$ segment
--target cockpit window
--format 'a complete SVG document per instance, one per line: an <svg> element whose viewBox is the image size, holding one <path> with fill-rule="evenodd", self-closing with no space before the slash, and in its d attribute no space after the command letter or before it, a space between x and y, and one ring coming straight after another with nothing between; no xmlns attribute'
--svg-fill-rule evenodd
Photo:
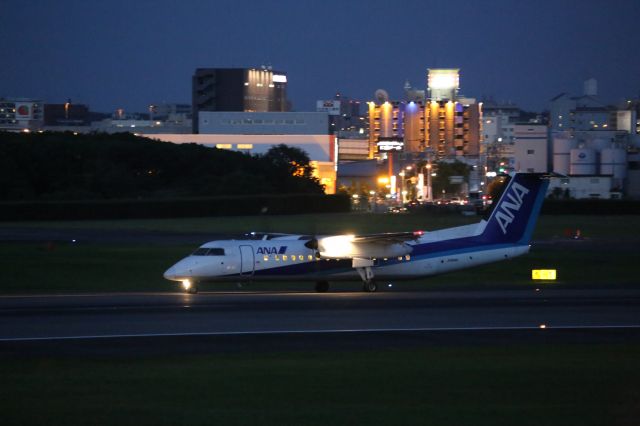
<svg viewBox="0 0 640 426"><path fill-rule="evenodd" d="M225 254L224 249L222 248L199 248L193 252L192 255L195 256L224 256Z"/></svg>

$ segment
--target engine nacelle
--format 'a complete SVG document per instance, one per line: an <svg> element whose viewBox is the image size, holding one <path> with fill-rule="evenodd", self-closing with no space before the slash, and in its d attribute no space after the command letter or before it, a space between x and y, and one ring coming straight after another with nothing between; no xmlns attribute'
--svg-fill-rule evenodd
<svg viewBox="0 0 640 426"><path fill-rule="evenodd" d="M342 259L361 258L389 258L403 256L412 253L412 247L405 243L393 243L393 244L377 242L353 242L354 236L350 235L344 235L340 236L334 236L317 239L318 251L321 257Z"/></svg>

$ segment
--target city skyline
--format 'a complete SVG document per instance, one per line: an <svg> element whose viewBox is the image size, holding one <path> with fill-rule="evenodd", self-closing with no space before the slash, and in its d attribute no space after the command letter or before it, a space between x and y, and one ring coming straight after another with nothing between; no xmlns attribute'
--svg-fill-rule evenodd
<svg viewBox="0 0 640 426"><path fill-rule="evenodd" d="M332 0L315 5L287 0L269 3L246 1L242 3L189 1L178 4L169 1L99 2L67 0L51 3L43 1L7 2L0 18L0 36L6 41L0 71L0 97L31 97L58 104L67 100L90 105L93 111L109 112L121 107L130 112L144 112L150 103L172 102L191 103L191 77L197 67L257 67L269 64L288 73L288 94L295 111L314 111L316 100L332 98L337 91L355 99L370 100L378 87L387 90L393 99L402 99L406 79L415 87L425 88L427 68L461 68L461 93L467 96L514 102L525 110L545 110L550 99L561 92L582 93L582 82L589 78L597 78L602 99L610 103L639 95L640 87L636 74L640 67L640 59L633 51L639 40L633 28L640 15L640 3L628 0L619 0L611 4L600 1L540 1L535 9L528 4L499 0L481 3L468 1L445 4L427 1L408 1L394 5L379 1L344 3Z"/></svg>

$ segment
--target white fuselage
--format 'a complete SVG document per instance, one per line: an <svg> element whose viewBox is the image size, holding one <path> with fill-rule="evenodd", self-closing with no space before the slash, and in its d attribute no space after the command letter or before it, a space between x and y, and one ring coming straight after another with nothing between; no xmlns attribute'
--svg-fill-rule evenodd
<svg viewBox="0 0 640 426"><path fill-rule="evenodd" d="M193 254L181 260L164 273L165 278L177 281L190 280L201 282L257 280L326 280L339 281L360 279L358 272L353 268L351 259L335 258L320 256L318 251L304 246L309 240L294 235L261 240L219 240L204 244ZM528 253L529 245L493 245L464 247L464 238L481 233L484 222L476 224L427 233L416 240L406 243L407 248L402 255L393 250L394 257L370 257L373 262L372 270L376 278L391 279L413 279L457 270L510 258ZM453 240L460 243L450 245Z"/></svg>

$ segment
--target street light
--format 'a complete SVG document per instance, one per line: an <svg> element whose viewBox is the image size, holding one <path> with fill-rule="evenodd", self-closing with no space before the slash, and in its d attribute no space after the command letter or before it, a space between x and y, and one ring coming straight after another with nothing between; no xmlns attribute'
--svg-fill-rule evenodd
<svg viewBox="0 0 640 426"><path fill-rule="evenodd" d="M432 167L431 163L426 164L427 174L427 197L426 197L429 202L433 201L432 194L432 183L431 181L432 175L431 171Z"/></svg>

